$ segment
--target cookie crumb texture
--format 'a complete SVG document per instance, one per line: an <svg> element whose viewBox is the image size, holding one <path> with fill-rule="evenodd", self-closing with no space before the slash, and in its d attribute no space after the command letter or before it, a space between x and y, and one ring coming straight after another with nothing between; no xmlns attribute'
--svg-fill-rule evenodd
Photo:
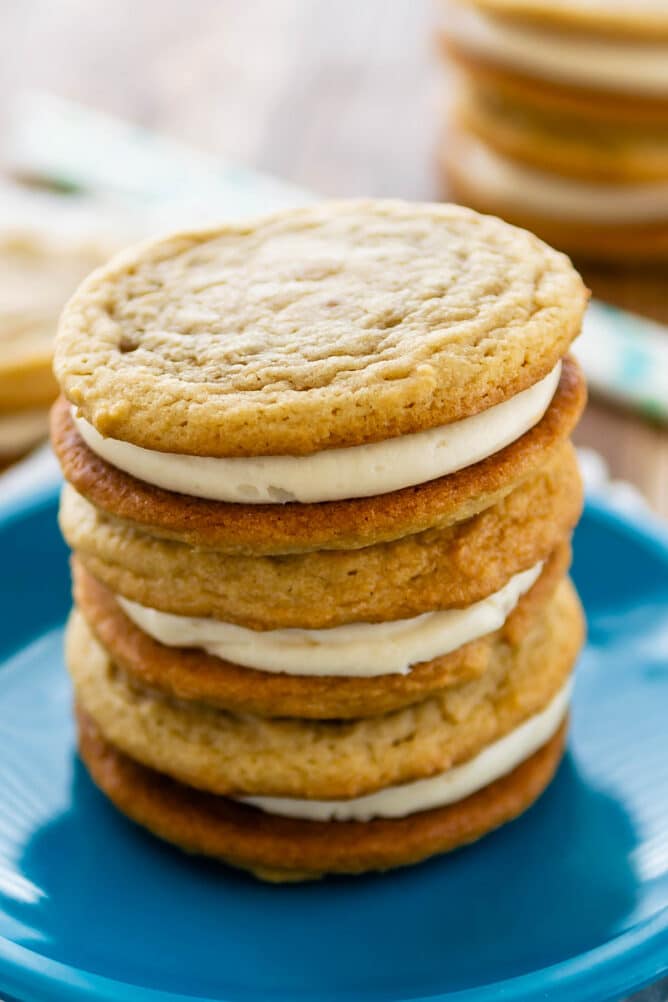
<svg viewBox="0 0 668 1002"><path fill-rule="evenodd" d="M458 206L362 201L323 203L264 218L255 223L177 236L138 247L115 258L82 285L63 313L56 348L56 375L67 397L100 433L154 450L206 456L301 455L328 448L353 446L420 431L467 417L511 397L544 377L565 353L580 327L587 291L568 260L528 233Z"/></svg>

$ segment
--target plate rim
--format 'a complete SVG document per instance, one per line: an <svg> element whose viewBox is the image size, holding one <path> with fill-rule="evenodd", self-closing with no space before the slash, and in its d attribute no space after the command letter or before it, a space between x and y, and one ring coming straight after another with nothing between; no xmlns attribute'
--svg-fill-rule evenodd
<svg viewBox="0 0 668 1002"><path fill-rule="evenodd" d="M656 914L604 944L571 958L538 970L478 987L405 999L397 998L395 1002L535 1002L549 994L550 1002L597 1002L618 997L620 992L636 991L668 974L668 904ZM48 1002L209 1002L231 1002L224 998L176 993L135 985L83 970L47 957L0 934L0 976L3 990L21 993L27 991L26 1002L38 997ZM668 569L668 528L650 511L642 515L622 511L600 496L588 496L585 506L586 515L617 534L628 537L643 548L658 550ZM0 532L17 523L53 506L57 502L60 487L51 485L30 494L29 498L16 498L3 505L0 501Z"/></svg>

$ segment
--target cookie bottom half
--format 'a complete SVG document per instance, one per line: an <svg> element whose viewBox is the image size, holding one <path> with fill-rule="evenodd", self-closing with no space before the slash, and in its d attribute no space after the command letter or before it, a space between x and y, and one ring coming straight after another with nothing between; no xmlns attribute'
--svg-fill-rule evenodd
<svg viewBox="0 0 668 1002"><path fill-rule="evenodd" d="M565 751L566 722L544 746L507 775L458 803L392 820L378 819L367 822L324 822L297 820L270 814L232 800L194 790L134 761L105 740L90 717L80 707L77 711L80 754L94 782L122 813L160 838L192 854L208 856L272 882L290 882L313 879L331 874L357 874L414 864L436 854L448 852L475 841L525 812L548 786Z"/></svg>

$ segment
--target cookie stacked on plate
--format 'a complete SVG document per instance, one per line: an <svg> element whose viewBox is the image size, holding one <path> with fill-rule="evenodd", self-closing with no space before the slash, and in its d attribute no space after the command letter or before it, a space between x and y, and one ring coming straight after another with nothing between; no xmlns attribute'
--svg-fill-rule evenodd
<svg viewBox="0 0 668 1002"><path fill-rule="evenodd" d="M102 248L83 241L64 243L33 229L21 230L13 228L0 233L0 471L25 454L48 436L48 409L59 392L52 371L52 348L59 315L65 303L81 280L105 258Z"/></svg>
<svg viewBox="0 0 668 1002"><path fill-rule="evenodd" d="M567 576L570 536L581 509L581 487L570 435L584 404L585 388L568 348L580 327L587 292L567 259L525 232L459 207L368 201L320 204L241 225L185 234L130 250L84 283L61 317L55 365L63 395L53 410L52 438L66 477L60 524L73 551L75 609L68 628L67 660L75 688L81 754L96 784L131 818L186 850L213 856L268 879L289 880L399 866L469 842L524 811L548 784L562 755L571 675L583 634L582 612Z"/></svg>
<svg viewBox="0 0 668 1002"><path fill-rule="evenodd" d="M668 259L668 5L651 0L625 4L607 0L448 0L442 3L440 30L445 50L461 70L461 91L455 105L456 134L443 143L442 162L451 196L484 211L493 211L518 224L525 225L556 245L584 258L630 262Z"/></svg>

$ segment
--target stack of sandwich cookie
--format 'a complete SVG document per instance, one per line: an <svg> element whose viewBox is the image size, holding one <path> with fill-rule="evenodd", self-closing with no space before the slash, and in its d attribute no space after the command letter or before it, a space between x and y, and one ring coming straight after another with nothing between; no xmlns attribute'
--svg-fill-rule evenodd
<svg viewBox="0 0 668 1002"><path fill-rule="evenodd" d="M441 159L450 194L482 211L494 211L516 223L527 226L556 245L585 258L624 261L665 260L668 255L668 6L650 0L625 5L609 0L586 0L578 3L559 0L442 0L441 35L445 50L461 70L461 91L455 106L456 132L444 145Z"/></svg>
<svg viewBox="0 0 668 1002"><path fill-rule="evenodd" d="M161 240L124 253L85 282L64 311L57 340L56 371L63 393L52 413L52 439L67 481L61 502L61 529L72 548L75 603L65 646L77 704L80 752L95 782L124 813L170 842L277 881L402 866L474 840L527 809L549 782L562 756L572 672L583 637L582 611L568 577L570 537L583 501L570 435L584 404L584 381L568 350L582 320L587 292L567 259L525 232L459 207L366 201L317 204L256 221Z"/></svg>
<svg viewBox="0 0 668 1002"><path fill-rule="evenodd" d="M52 372L52 347L60 311L83 277L105 258L102 248L82 241L63 244L32 229L21 231L12 229L0 234L0 282L2 289L0 308L0 471L21 457L48 436L48 410L59 391Z"/></svg>

